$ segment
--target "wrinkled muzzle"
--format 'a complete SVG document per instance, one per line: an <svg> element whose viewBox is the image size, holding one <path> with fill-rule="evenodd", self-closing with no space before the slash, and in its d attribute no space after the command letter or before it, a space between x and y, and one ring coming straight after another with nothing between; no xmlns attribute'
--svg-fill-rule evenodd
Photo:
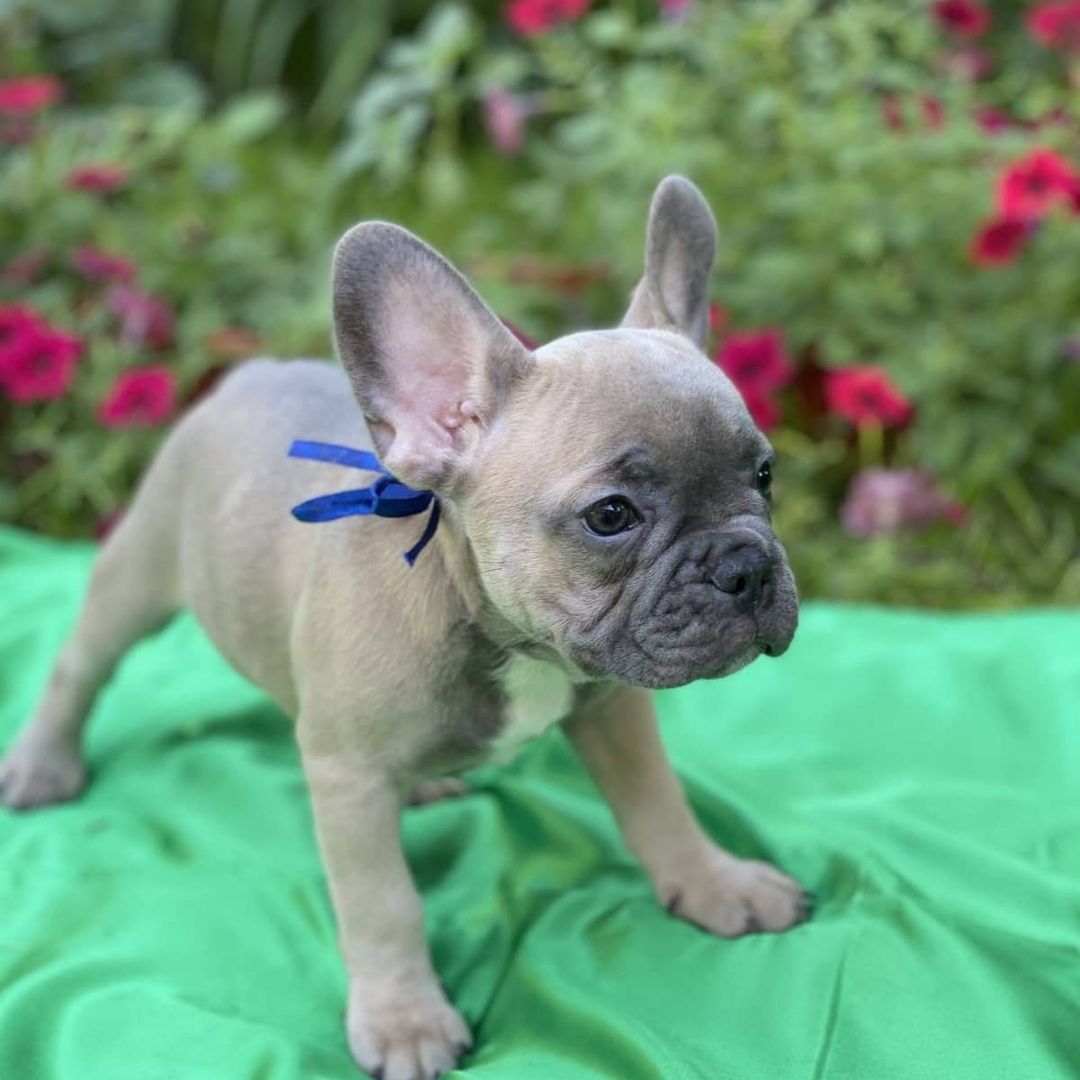
<svg viewBox="0 0 1080 1080"><path fill-rule="evenodd" d="M746 515L731 522L721 529L698 533L675 542L654 564L645 587L620 599L618 619L608 619L605 625L566 644L571 657L587 673L652 688L677 686L702 678L715 678L733 673L762 654L779 657L791 644L798 622L798 595L783 547L766 522Z"/></svg>

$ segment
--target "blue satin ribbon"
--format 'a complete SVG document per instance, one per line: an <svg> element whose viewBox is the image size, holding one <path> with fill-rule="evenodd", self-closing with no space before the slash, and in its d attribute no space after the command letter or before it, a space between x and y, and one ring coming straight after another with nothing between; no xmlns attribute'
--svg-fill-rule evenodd
<svg viewBox="0 0 1080 1080"><path fill-rule="evenodd" d="M403 555L410 568L435 534L440 516L439 500L432 491L419 491L402 483L388 473L373 452L338 445L296 439L290 447L288 456L337 464L381 474L373 484L365 488L337 492L313 498L293 507L291 513L297 520L307 523L317 523L335 520L346 516L367 515L394 518L418 515L431 506L431 513L422 535L415 545Z"/></svg>

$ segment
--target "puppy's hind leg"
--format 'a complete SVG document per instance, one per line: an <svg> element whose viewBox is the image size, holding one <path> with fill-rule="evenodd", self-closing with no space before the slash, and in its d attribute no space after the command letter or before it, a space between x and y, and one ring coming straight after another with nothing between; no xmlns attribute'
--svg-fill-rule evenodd
<svg viewBox="0 0 1080 1080"><path fill-rule="evenodd" d="M29 808L67 800L77 795L86 783L86 772L81 753L82 732L96 694L128 647L166 621L176 607L176 570L175 511L169 506L162 482L163 462L159 459L148 475L138 497L98 554L87 597L78 624L58 656L37 709L0 764L0 802L14 809Z"/></svg>

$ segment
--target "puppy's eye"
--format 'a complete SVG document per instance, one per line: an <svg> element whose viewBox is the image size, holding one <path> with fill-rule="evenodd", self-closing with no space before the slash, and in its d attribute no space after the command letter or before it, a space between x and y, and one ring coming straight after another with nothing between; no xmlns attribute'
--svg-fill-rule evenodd
<svg viewBox="0 0 1080 1080"><path fill-rule="evenodd" d="M756 476L756 486L758 491L767 498L771 496L772 474L772 469L771 462L765 461L759 467Z"/></svg>
<svg viewBox="0 0 1080 1080"><path fill-rule="evenodd" d="M640 521L640 517L634 507L624 498L614 496L602 499L588 508L584 513L583 518L586 528L595 535L603 537L610 537L629 530Z"/></svg>

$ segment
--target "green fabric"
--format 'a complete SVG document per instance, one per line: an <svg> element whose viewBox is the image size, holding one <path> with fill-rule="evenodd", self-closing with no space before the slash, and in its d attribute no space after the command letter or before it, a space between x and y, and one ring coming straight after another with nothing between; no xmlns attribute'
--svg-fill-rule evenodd
<svg viewBox="0 0 1080 1080"><path fill-rule="evenodd" d="M734 678L661 695L666 741L709 833L738 853L773 859L819 895L814 920L786 934L719 941L665 915L619 844L610 817L557 730L539 740L508 766L479 773L474 795L406 813L407 850L426 901L435 960L451 996L475 1030L476 1048L456 1075L511 1080L612 1077L628 1080L841 1080L1073 1080L1080 1072L1080 613L1057 611L966 617L808 605L795 645L781 661L761 661ZM21 816L0 812L0 1070L2 1080L120 1080L354 1078L341 1030L344 983L300 769L286 719L223 663L186 616L134 650L100 699L88 740L94 783L80 803ZM0 533L0 737L6 743L34 704L51 661L78 608L91 552Z"/></svg>

